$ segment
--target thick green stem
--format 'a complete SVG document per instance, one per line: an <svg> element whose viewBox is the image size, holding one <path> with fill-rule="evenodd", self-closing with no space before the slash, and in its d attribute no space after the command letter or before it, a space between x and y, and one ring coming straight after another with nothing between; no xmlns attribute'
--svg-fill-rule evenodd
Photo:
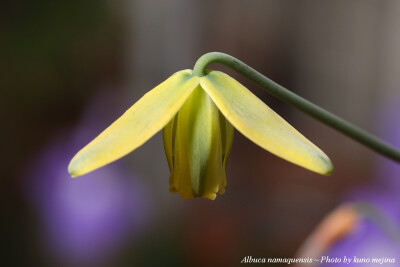
<svg viewBox="0 0 400 267"><path fill-rule="evenodd" d="M271 80L249 66L237 59L227 54L216 52L211 52L200 57L196 63L193 70L193 74L201 77L206 75L206 67L213 63L221 64L231 68L252 81L276 97L290 104L318 120L330 126L366 146L381 154L398 162L400 162L400 152L383 141L366 132L358 127L329 112L322 108L297 95Z"/></svg>

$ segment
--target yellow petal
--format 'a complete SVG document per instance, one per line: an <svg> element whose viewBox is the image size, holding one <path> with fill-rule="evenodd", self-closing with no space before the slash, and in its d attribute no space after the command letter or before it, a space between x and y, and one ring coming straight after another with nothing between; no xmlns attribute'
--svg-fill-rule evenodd
<svg viewBox="0 0 400 267"><path fill-rule="evenodd" d="M177 123L176 116L177 118L176 114L175 117L171 119L169 123L163 128L163 140L164 148L167 159L168 165L172 176L173 168L173 161L174 161L173 157L174 157L173 153L174 147L175 135L176 121Z"/></svg>
<svg viewBox="0 0 400 267"><path fill-rule="evenodd" d="M191 70L185 70L176 73L162 83L146 94L110 126L84 148L76 154L69 164L68 170L72 177L80 176L101 167L122 157L135 149L144 143L165 126L174 116L194 89L199 85L199 77L193 76Z"/></svg>
<svg viewBox="0 0 400 267"><path fill-rule="evenodd" d="M219 116L221 132L222 146L223 155L222 156L223 168L222 183L218 192L219 194L223 194L225 192L225 188L227 184L226 177L226 167L227 161L229 157L230 152L233 141L234 131L232 124L225 118L221 112L219 112Z"/></svg>
<svg viewBox="0 0 400 267"><path fill-rule="evenodd" d="M328 157L317 147L308 140L265 104L241 84L229 76L219 71L212 71L207 75L200 78L200 83L203 89L208 93L220 110L233 126L249 139L264 149L269 151L279 157L310 170L322 174L328 174L333 171L333 167Z"/></svg>
<svg viewBox="0 0 400 267"><path fill-rule="evenodd" d="M210 98L199 85L193 92L179 111L175 119L176 123L175 128L175 138L173 156L173 170L171 173L170 192L179 192L182 198L205 197L203 198L215 199L216 195L221 190L221 185L225 179L223 171L223 145L221 141L220 119L218 109Z"/></svg>
<svg viewBox="0 0 400 267"><path fill-rule="evenodd" d="M175 115L171 120L163 129L163 140L164 148L170 172L169 184L170 188L169 190L174 193L176 193L175 187L173 184L174 171L175 167L174 168L174 163L176 160L175 151L176 130L177 120L178 115Z"/></svg>

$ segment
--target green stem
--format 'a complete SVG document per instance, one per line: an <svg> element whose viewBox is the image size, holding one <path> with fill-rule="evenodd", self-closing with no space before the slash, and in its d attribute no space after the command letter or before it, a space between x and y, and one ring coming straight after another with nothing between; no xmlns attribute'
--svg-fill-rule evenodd
<svg viewBox="0 0 400 267"><path fill-rule="evenodd" d="M297 95L271 80L249 66L237 59L227 54L216 52L211 52L200 57L196 63L193 70L193 74L201 77L206 75L206 67L213 63L221 64L231 68L252 81L276 97L290 104L318 120L330 126L366 146L381 154L398 162L400 162L400 152L383 141L366 132L358 127L329 112L322 108Z"/></svg>

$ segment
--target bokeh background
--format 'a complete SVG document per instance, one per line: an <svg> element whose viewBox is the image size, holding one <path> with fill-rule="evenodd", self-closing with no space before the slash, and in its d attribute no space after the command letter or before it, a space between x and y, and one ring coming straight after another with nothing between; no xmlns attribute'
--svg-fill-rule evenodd
<svg viewBox="0 0 400 267"><path fill-rule="evenodd" d="M109 0L83 1L19 0L0 3L0 62L1 180L1 261L7 266L237 266L245 256L262 257L294 257L325 216L344 202L361 200L372 204L384 213L396 231L400 221L399 201L400 179L399 166L272 97L245 79L221 66L213 66L235 77L329 155L335 166L335 173L328 177L320 176L290 164L264 151L236 132L230 159L227 166L228 186L225 194L212 201L204 199L183 200L168 191L168 170L160 133L134 152L119 161L81 178L72 180L67 173L67 166L72 156L149 90L178 70L192 68L197 59L206 52L221 51L237 57L277 82L315 103L400 147L400 2L393 0L316 1L310 0L197 1L177 0ZM399 247L381 226L366 224L365 219L355 230L324 250L323 254L372 257L374 253L393 258ZM368 252L350 250L368 244ZM375 249L373 245L386 247L384 251Z"/></svg>

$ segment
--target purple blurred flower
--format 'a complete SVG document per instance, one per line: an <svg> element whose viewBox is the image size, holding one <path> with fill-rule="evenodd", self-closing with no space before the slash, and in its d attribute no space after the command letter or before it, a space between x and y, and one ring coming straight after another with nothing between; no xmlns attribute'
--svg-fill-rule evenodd
<svg viewBox="0 0 400 267"><path fill-rule="evenodd" d="M400 254L400 244L398 238L400 227L400 164L388 159L380 157L377 166L377 182L366 189L362 191L355 191L348 199L354 201L363 201L372 204L381 214L377 216L382 216L381 220L384 225L380 224L374 220L374 216L364 216L360 219L356 228L345 237L332 246L326 254L333 257L341 257L345 256L352 257L356 256L361 257L398 257ZM379 126L382 138L397 147L400 147L400 116L400 104L392 99L386 103L379 117ZM330 264L324 264L320 266L329 266ZM364 266L360 263L359 266Z"/></svg>
<svg viewBox="0 0 400 267"><path fill-rule="evenodd" d="M131 170L127 170L119 163L113 164L78 179L71 179L67 171L68 162L75 152L88 140L93 136L93 132L97 132L96 118L101 117L102 103L110 99L102 97L95 100L86 113L81 126L71 135L65 134L59 136L45 148L31 163L31 167L26 170L29 182L28 193L29 200L37 211L43 227L43 234L47 248L56 256L56 260L71 264L99 264L109 259L117 252L120 247L130 240L135 231L143 230L149 214L149 205L145 187Z"/></svg>
<svg viewBox="0 0 400 267"><path fill-rule="evenodd" d="M396 262L394 266L398 266L400 250L400 164L388 159L380 157L378 161L376 177L376 181L366 188L353 191L345 201L353 204L346 205L351 212L347 214L343 213L341 217L329 215L309 238L300 250L299 256L304 257L310 255L316 258L326 256L332 259L341 259L342 263L321 263L319 267L334 266L346 266L350 264L342 262L344 257L354 260L354 257L370 259L375 258L395 258ZM392 99L390 103L386 103L379 117L379 127L382 138L395 146L400 147L400 105ZM379 263L357 263L357 266L378 266ZM355 216L358 218L352 221L350 226L342 223ZM331 214L339 214L343 208L342 205Z"/></svg>
<svg viewBox="0 0 400 267"><path fill-rule="evenodd" d="M396 260L399 255L400 245L396 239L396 237L391 235L393 224L389 225L391 229L387 229L385 224L389 221L384 221L384 225L379 225L375 218L365 217L361 215L361 216L352 230L344 237L339 239L324 253L319 256L327 256L330 258L338 258L343 261L344 257L352 259L354 262L354 257L367 259L378 258L395 258ZM343 262L340 263L326 263L326 262L318 266L322 267L329 266L348 266L348 264ZM370 262L368 263L358 263L357 266L375 266ZM387 202L385 208L392 203ZM399 217L395 222L400 222ZM386 213L381 215L386 216Z"/></svg>

